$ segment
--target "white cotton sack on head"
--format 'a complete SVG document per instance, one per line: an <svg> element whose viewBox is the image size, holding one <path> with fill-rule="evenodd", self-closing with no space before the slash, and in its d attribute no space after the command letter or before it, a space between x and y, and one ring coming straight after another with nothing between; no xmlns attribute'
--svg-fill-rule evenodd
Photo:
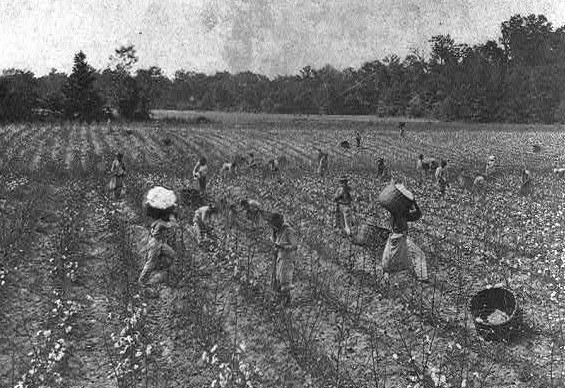
<svg viewBox="0 0 565 388"><path fill-rule="evenodd" d="M160 186L156 186L149 190L146 195L145 202L148 205L154 208L163 210L171 208L177 205L177 196L173 191Z"/></svg>

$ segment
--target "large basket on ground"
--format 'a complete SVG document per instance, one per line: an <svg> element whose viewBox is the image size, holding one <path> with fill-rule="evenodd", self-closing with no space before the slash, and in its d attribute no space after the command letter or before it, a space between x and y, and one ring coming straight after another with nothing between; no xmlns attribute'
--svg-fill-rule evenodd
<svg viewBox="0 0 565 388"><path fill-rule="evenodd" d="M360 227L358 234L354 240L354 243L357 245L369 248L376 248L385 245L388 238L390 232L388 229L380 227L371 222L367 222Z"/></svg>
<svg viewBox="0 0 565 388"><path fill-rule="evenodd" d="M472 297L469 306L478 335L487 340L509 340L520 332L522 321L521 310L519 307L515 294L511 291L502 287L496 287L482 290Z"/></svg>
<svg viewBox="0 0 565 388"><path fill-rule="evenodd" d="M402 211L408 208L412 205L414 198L413 194L408 190L401 184L388 184L379 195L378 200L381 205L387 210L392 213L397 213Z"/></svg>

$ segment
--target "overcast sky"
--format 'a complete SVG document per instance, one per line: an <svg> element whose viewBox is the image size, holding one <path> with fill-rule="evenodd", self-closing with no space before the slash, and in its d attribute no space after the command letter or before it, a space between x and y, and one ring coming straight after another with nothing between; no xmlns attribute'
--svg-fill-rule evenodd
<svg viewBox="0 0 565 388"><path fill-rule="evenodd" d="M53 67L66 72L71 71L73 54L83 49L90 64L99 69L105 67L114 49L124 44L135 44L142 67L159 66L169 75L180 69L213 73L218 70L242 71L250 70L268 75L295 73L307 64L317 68L328 63L340 69L350 66L357 67L367 60L381 59L390 54L406 55L414 48L427 55L429 51L428 39L433 35L449 33L457 42L473 44L500 37L500 23L514 14L544 14L555 27L565 25L565 0L160 0L0 0L0 68L12 67L30 69L40 76Z"/></svg>

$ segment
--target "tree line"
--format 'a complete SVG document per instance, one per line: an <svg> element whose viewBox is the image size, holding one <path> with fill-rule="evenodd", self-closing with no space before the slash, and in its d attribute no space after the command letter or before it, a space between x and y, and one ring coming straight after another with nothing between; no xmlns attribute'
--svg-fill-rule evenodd
<svg viewBox="0 0 565 388"><path fill-rule="evenodd" d="M133 46L121 47L115 51L107 68L100 71L90 67L83 52L75 54L73 70L69 75L52 70L47 76L37 77L29 71L5 69L0 77L0 120L27 120L34 115L58 115L63 118L91 121L110 117L111 111L126 119L148 119L151 109L186 109L284 113L329 114L427 117L445 120L459 120L479 122L565 122L565 26L554 28L544 15L516 15L501 23L500 38L471 46L457 42L449 35L431 36L429 59L415 51L403 59L393 54L381 60L368 61L358 68L336 69L329 65L316 69L306 65L298 74L271 78L251 72L236 73L220 72L210 75L190 71L178 70L172 79L165 76L158 66L132 71L138 59Z"/></svg>

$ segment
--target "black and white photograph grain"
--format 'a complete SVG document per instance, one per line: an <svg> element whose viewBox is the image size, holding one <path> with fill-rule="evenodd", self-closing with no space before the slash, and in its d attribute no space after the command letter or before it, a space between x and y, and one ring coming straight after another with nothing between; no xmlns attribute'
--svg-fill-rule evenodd
<svg viewBox="0 0 565 388"><path fill-rule="evenodd" d="M0 0L0 388L565 388L565 0Z"/></svg>

